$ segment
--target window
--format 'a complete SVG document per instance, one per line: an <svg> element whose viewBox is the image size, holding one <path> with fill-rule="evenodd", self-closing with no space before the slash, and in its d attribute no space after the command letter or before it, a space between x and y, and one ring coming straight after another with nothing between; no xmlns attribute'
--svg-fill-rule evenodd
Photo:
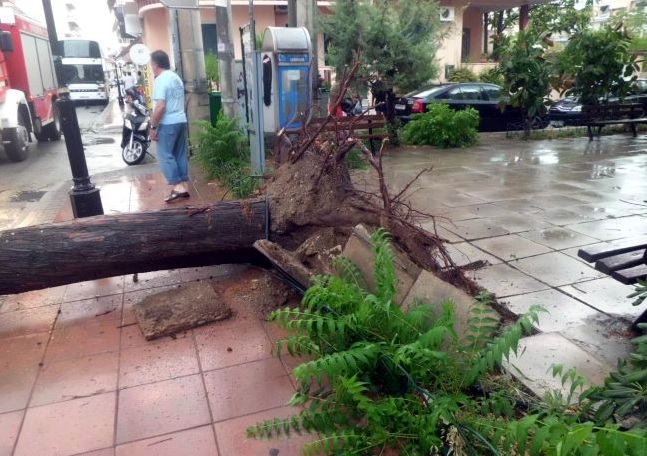
<svg viewBox="0 0 647 456"><path fill-rule="evenodd" d="M445 97L436 97L439 98L446 98L452 100L462 100L464 99L461 90L460 86L451 89L447 92L447 96Z"/></svg>
<svg viewBox="0 0 647 456"><path fill-rule="evenodd" d="M464 85L460 88L463 95L463 99L468 100L482 100L481 90L479 85Z"/></svg>
<svg viewBox="0 0 647 456"><path fill-rule="evenodd" d="M499 87L491 85L483 85L482 88L484 94L484 98L491 101L495 101L499 100L501 96L500 89Z"/></svg>
<svg viewBox="0 0 647 456"><path fill-rule="evenodd" d="M63 56L70 58L101 58L101 51L98 42L87 40L65 40L60 43L63 48Z"/></svg>

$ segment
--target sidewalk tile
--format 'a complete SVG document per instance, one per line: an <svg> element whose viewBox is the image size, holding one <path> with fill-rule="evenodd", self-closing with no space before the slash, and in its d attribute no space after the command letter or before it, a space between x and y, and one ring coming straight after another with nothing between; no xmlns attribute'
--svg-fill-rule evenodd
<svg viewBox="0 0 647 456"><path fill-rule="evenodd" d="M286 418L294 414L298 413L298 409L282 407L217 423L214 426L221 455L251 455L302 456L301 447L316 437L306 434L302 436L295 435L288 439L284 438L268 440L258 440L246 437L246 429L262 421L277 418Z"/></svg>
<svg viewBox="0 0 647 456"><path fill-rule="evenodd" d="M523 273L513 268L506 264L496 264L474 271L467 272L468 276L473 277L482 287L500 297L515 295L537 291L549 288L548 285L541 283L534 278Z"/></svg>
<svg viewBox="0 0 647 456"><path fill-rule="evenodd" d="M126 388L199 373L198 358L191 333L187 333L174 338L163 338L130 348L121 350L119 364L119 388Z"/></svg>
<svg viewBox="0 0 647 456"><path fill-rule="evenodd" d="M116 447L116 456L178 456L191 454L189 456L218 456L215 439L214 430L211 426L204 426L198 428L177 432L126 444L120 445Z"/></svg>
<svg viewBox="0 0 647 456"><path fill-rule="evenodd" d="M124 276L120 276L90 281L76 283L68 285L65 293L64 302L69 302L105 296L115 295L123 292Z"/></svg>
<svg viewBox="0 0 647 456"><path fill-rule="evenodd" d="M501 301L504 305L516 315L521 315L527 313L531 306L536 305L540 306L547 311L538 312L539 322L535 324L536 329L542 332L556 332L563 331L583 324L588 320L604 315L581 302L574 299L563 293L553 289L536 292L509 297Z"/></svg>
<svg viewBox="0 0 647 456"><path fill-rule="evenodd" d="M19 294L9 295L1 307L0 313L11 311L25 310L33 308L59 304L62 302L64 294L65 294L66 286L60 286L41 290L37 290Z"/></svg>
<svg viewBox="0 0 647 456"><path fill-rule="evenodd" d="M518 269L535 278L552 286L560 286L600 278L603 274L588 266L560 252L551 252L510 262L511 265Z"/></svg>
<svg viewBox="0 0 647 456"><path fill-rule="evenodd" d="M100 320L96 322L90 320L84 324L77 324L70 326L65 326L54 330L45 356L45 362L49 363L62 360L78 358L108 352L119 350L120 332L119 321L111 320Z"/></svg>
<svg viewBox="0 0 647 456"><path fill-rule="evenodd" d="M114 320L119 321L121 318L123 294L116 294L114 295L85 299L77 301L65 302L61 305L61 311L55 329L59 329L63 327L67 327L78 324L94 323L106 320Z"/></svg>
<svg viewBox="0 0 647 456"><path fill-rule="evenodd" d="M285 405L295 391L288 375L280 361L276 358L270 358L249 363L211 371L205 373L204 377L214 422L221 421L256 412Z"/></svg>
<svg viewBox="0 0 647 456"><path fill-rule="evenodd" d="M18 311L4 313L0 315L0 339L16 337L51 331L59 309L59 305L50 305L50 306Z"/></svg>
<svg viewBox="0 0 647 456"><path fill-rule="evenodd" d="M50 334L48 333L39 333L25 336L7 339L0 339L0 370L19 370L25 368L37 366L42 359L45 351Z"/></svg>
<svg viewBox="0 0 647 456"><path fill-rule="evenodd" d="M37 366L23 368L19 370L11 369L0 369L0 399L0 413L8 412L26 408L28 403L31 392L39 372L39 367Z"/></svg>
<svg viewBox="0 0 647 456"><path fill-rule="evenodd" d="M183 430L210 423L209 411L201 377L197 375L183 377L121 390L119 394L119 399L117 423L117 443L120 444Z"/></svg>
<svg viewBox="0 0 647 456"><path fill-rule="evenodd" d="M14 446L18 437L19 430L23 418L24 410L4 414L0 414L0 456L11 456L13 451Z"/></svg>
<svg viewBox="0 0 647 456"><path fill-rule="evenodd" d="M42 368L34 389L30 403L30 407L32 407L110 392L117 390L118 352L103 354L46 364Z"/></svg>
<svg viewBox="0 0 647 456"><path fill-rule="evenodd" d="M234 316L233 320L218 322L194 330L202 370L207 371L272 357L272 346L261 321L238 321Z"/></svg>
<svg viewBox="0 0 647 456"><path fill-rule="evenodd" d="M25 418L14 456L57 455L72 455L104 448L113 445L116 392L89 397L76 399L69 401L32 408L28 409Z"/></svg>

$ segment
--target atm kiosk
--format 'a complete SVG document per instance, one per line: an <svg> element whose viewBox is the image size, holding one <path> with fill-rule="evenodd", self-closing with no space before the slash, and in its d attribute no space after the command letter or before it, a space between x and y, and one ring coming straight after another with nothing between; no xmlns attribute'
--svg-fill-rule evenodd
<svg viewBox="0 0 647 456"><path fill-rule="evenodd" d="M262 52L262 73L264 132L274 133L284 128L287 132L300 130L309 120L311 115L312 84L311 77L311 43L309 34L306 28L302 27L295 28L267 27L264 34Z"/></svg>

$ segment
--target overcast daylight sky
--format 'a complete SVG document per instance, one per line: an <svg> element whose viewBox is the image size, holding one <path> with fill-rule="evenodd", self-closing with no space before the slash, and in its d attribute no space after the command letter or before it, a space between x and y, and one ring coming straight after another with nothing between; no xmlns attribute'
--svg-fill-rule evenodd
<svg viewBox="0 0 647 456"><path fill-rule="evenodd" d="M72 0L75 5L78 19L78 23L81 29L82 37L89 39L95 39L100 41L105 51L118 46L117 40L112 31L113 17L111 13L108 9L106 0ZM42 0L7 0L3 3L14 3L25 12L39 21L45 23L43 9ZM65 22L67 11L65 6L66 0L51 0L53 10L57 27L57 31L63 27L59 24Z"/></svg>

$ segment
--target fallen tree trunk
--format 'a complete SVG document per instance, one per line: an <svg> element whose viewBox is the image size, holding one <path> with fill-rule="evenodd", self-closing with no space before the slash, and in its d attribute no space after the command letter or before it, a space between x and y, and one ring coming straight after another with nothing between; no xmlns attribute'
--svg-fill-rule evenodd
<svg viewBox="0 0 647 456"><path fill-rule="evenodd" d="M166 209L158 211L93 217L55 224L0 231L0 295L17 293L77 282L134 273L176 268L235 263L261 263L265 261L253 246L254 241L267 238L268 215L265 198L245 201L224 202L212 205Z"/></svg>

